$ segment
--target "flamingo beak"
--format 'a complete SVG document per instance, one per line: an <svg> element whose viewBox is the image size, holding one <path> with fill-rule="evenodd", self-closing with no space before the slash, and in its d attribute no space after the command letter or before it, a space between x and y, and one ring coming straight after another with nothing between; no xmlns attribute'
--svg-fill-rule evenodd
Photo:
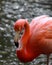
<svg viewBox="0 0 52 65"><path fill-rule="evenodd" d="M19 41L24 31L24 28L21 32L21 28L20 27L18 31L16 31L14 38L14 42L16 47L19 48L20 47L21 49L21 44L19 44L20 42ZM19 47L19 45L20 45L20 46Z"/></svg>
<svg viewBox="0 0 52 65"><path fill-rule="evenodd" d="M19 44L18 39L19 41L20 35L20 31L17 31L14 38L14 42L16 47L18 48Z"/></svg>

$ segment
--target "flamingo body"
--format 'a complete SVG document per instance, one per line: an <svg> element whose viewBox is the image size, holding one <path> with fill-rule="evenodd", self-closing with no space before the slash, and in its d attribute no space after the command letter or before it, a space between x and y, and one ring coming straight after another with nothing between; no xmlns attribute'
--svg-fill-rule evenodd
<svg viewBox="0 0 52 65"><path fill-rule="evenodd" d="M17 40L18 41L14 40L19 43L19 46L16 51L17 56L21 62L29 62L33 60L33 59L37 57L41 54L45 54L48 55L52 53L52 17L50 17L46 15L44 15L34 18L30 24L28 22L26 19L20 19L15 22L14 27L14 28L16 32L21 31L22 31L23 27L25 31L24 32L21 38L20 37L19 41L17 36Z"/></svg>

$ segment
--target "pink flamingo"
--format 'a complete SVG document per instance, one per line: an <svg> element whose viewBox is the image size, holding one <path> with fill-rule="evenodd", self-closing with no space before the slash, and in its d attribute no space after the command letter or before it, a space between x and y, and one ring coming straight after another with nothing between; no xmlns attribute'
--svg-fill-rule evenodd
<svg viewBox="0 0 52 65"><path fill-rule="evenodd" d="M16 21L14 25L14 29L16 32L16 34L14 40L15 44L17 47L16 52L17 56L21 62L29 62L33 60L33 59L37 57L41 54L46 54L47 56L47 65L48 65L49 61L49 57L52 52L52 17L50 17L46 15L44 15L34 18L30 24L28 22L26 19L20 19ZM20 34L20 33L22 30L23 28L24 30L24 31L21 37L22 38L19 38Z"/></svg>

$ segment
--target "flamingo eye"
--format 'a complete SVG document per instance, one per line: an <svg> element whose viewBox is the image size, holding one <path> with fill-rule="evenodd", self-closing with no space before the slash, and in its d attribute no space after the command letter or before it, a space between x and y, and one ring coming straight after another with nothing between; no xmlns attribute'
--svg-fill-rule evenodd
<svg viewBox="0 0 52 65"><path fill-rule="evenodd" d="M21 32L19 33L20 35L20 39L21 37L22 36L24 32L24 27Z"/></svg>

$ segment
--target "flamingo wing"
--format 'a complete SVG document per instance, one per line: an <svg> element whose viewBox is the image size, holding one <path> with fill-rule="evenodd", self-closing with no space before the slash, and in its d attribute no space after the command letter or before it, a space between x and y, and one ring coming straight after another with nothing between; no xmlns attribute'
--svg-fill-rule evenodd
<svg viewBox="0 0 52 65"><path fill-rule="evenodd" d="M39 41L41 49L43 50L43 52L47 53L47 54L52 52L51 49L52 51L52 18L45 18L42 22L42 24L38 26L39 28L37 30L37 37L38 35L37 40L39 38L40 41ZM43 23L43 21L44 21L44 22Z"/></svg>
<svg viewBox="0 0 52 65"><path fill-rule="evenodd" d="M40 35L39 35L41 38L40 42L41 46L40 46L43 50L43 52L47 53L47 54L52 52L52 19L49 20L43 25L39 31Z"/></svg>
<svg viewBox="0 0 52 65"><path fill-rule="evenodd" d="M32 43L33 46L31 46L35 48L35 47L40 50L41 52L46 54L46 53L51 53L52 52L51 50L52 50L52 18L51 17L45 17L45 18L42 18L38 21L36 26L33 24L34 26L31 27L31 35L30 35L31 37L30 37L30 43ZM33 28L33 29L32 28ZM32 31L33 30L33 31ZM37 47L38 47L38 48ZM49 51L49 52L48 52Z"/></svg>

